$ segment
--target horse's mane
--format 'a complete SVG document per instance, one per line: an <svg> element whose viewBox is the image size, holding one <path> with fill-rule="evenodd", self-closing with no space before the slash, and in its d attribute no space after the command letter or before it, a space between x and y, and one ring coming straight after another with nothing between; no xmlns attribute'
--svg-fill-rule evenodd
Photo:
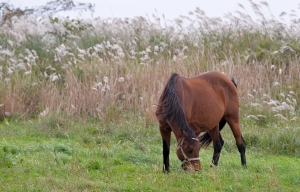
<svg viewBox="0 0 300 192"><path fill-rule="evenodd" d="M158 117L159 120L172 116L171 121L175 121L175 123L179 126L181 130L187 132L190 138L195 138L196 136L194 131L190 128L188 124L183 110L176 90L175 83L175 79L178 75L179 74L173 73L169 79L166 85L160 98L160 102L162 102L157 106L161 109L160 111L162 112L157 113Z"/></svg>

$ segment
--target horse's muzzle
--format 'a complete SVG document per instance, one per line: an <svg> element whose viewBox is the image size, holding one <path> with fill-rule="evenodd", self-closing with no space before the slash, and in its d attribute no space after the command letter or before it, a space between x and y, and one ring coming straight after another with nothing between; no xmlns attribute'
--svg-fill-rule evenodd
<svg viewBox="0 0 300 192"><path fill-rule="evenodd" d="M189 170L188 171L192 170L197 171L201 171L202 169L200 162L199 160L199 162L189 161L190 162L186 162L182 164L182 168L185 170Z"/></svg>

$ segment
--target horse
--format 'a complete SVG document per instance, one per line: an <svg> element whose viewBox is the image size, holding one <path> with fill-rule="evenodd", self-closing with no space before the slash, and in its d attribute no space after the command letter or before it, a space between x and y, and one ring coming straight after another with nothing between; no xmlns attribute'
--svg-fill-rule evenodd
<svg viewBox="0 0 300 192"><path fill-rule="evenodd" d="M210 71L190 78L182 77L175 73L171 75L160 97L155 114L159 123L159 128L162 139L163 149L163 172L170 172L169 156L170 150L171 131L177 139L176 155L181 162L183 170L202 170L199 154L200 148L206 148L212 141L214 150L212 160L211 167L218 165L219 158L224 142L220 132L227 122L234 136L241 160L242 165L246 167L245 142L241 132L239 121L239 96L234 78L230 79L222 73Z"/></svg>

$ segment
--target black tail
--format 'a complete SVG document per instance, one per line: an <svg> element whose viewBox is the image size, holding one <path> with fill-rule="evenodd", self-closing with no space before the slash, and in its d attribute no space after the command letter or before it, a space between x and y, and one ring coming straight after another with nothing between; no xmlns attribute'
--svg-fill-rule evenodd
<svg viewBox="0 0 300 192"><path fill-rule="evenodd" d="M209 146L209 145L212 141L211 137L209 135L207 131L206 133L205 133L199 137L199 141L200 145L201 148L205 148ZM220 131L223 129L226 123L226 121L223 117L219 123L219 127ZM231 82L232 80L232 82L235 86L237 89L237 85L234 78L232 76Z"/></svg>
<svg viewBox="0 0 300 192"><path fill-rule="evenodd" d="M157 107L161 108L160 112L155 115L160 119L168 118L172 116L172 117L170 121L175 121L175 122L181 129L182 130L188 133L189 137L192 138L196 137L196 136L194 132L189 126L185 117L185 115L181 105L175 85L175 78L179 75L175 73L173 74L172 74L167 83L164 89L160 99L161 104Z"/></svg>
<svg viewBox="0 0 300 192"><path fill-rule="evenodd" d="M237 85L233 76L231 79L232 82L235 86L237 89Z"/></svg>

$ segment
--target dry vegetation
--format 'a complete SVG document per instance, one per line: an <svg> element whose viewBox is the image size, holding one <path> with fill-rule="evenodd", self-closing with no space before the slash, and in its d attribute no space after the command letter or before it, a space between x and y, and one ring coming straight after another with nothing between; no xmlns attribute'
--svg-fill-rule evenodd
<svg viewBox="0 0 300 192"><path fill-rule="evenodd" d="M0 119L7 115L18 118L23 117L45 116L52 113L68 116L79 117L86 119L95 117L103 121L117 121L123 111L131 111L144 117L146 124L155 122L154 107L166 81L172 72L176 72L183 76L190 77L206 71L214 70L223 72L230 77L234 76L237 82L242 102L245 107L250 106L251 110L246 111L249 118L257 119L266 117L266 111L270 110L275 117L288 120L294 120L299 108L298 104L300 93L297 89L300 85L300 67L299 62L300 44L299 39L300 21L291 11L289 24L283 20L288 15L282 14L279 21L270 15L263 15L264 10L268 10L267 3L256 4L249 1L256 15L256 19L247 14L241 4L241 10L233 14L229 13L223 18L208 18L203 11L197 8L186 16L181 16L173 21L165 20L154 15L150 17L139 17L127 19L109 18L78 19L58 18L44 14L36 15L32 14L14 17L2 23L0 37Z"/></svg>

